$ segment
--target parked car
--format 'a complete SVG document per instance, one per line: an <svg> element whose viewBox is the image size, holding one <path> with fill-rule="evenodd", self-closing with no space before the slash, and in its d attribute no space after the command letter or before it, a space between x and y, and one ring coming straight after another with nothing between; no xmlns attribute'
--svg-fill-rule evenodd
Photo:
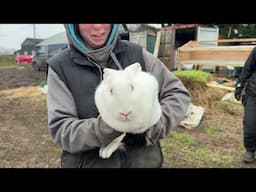
<svg viewBox="0 0 256 192"><path fill-rule="evenodd" d="M33 67L35 71L46 71L48 66L46 61L51 57L59 53L64 49L68 47L67 46L66 44L62 44L53 46L50 48L47 46L39 46L36 48L35 55L33 58L33 60L32 67Z"/></svg>
<svg viewBox="0 0 256 192"><path fill-rule="evenodd" d="M47 69L47 65L46 61L49 57L48 52L49 51L41 48L43 47L41 47L36 50L36 53L33 59L32 66L35 71L42 71L40 70L45 71Z"/></svg>
<svg viewBox="0 0 256 192"><path fill-rule="evenodd" d="M29 55L20 55L15 58L16 63L32 63L33 59L33 57Z"/></svg>

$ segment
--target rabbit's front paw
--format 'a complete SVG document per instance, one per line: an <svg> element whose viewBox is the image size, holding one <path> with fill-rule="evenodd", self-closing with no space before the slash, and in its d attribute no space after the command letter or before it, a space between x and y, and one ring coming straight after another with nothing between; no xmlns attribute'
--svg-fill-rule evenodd
<svg viewBox="0 0 256 192"><path fill-rule="evenodd" d="M126 134L127 133L123 133L123 134L112 141L111 143L104 147L101 147L99 151L99 156L104 159L107 158L109 158L112 154L114 152L122 145L122 141Z"/></svg>

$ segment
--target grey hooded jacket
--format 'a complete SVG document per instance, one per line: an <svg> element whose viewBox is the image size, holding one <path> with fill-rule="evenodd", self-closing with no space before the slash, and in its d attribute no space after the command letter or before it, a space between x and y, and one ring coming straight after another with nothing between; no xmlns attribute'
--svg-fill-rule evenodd
<svg viewBox="0 0 256 192"><path fill-rule="evenodd" d="M60 77L53 68L49 64L48 77L48 93L47 97L48 117L48 125L50 134L54 142L58 144L68 153L77 154L99 148L108 144L121 133L114 130L103 121L100 116L84 119L79 117L76 104L72 93L67 84L63 81L63 77ZM189 93L180 80L173 75L160 60L145 50L143 50L143 58L145 65L145 70L153 74L158 80L160 87L159 97L162 110L162 116L159 122L149 129L145 134L147 146L152 146L167 136L170 130L178 125L183 120L191 99ZM118 36L117 31L118 25L113 25L109 39L110 39L104 47L96 50L91 50L85 42L82 42L80 37L76 32L75 25L65 25L69 41L73 49L83 55L94 65L100 69L108 66L109 57L110 57L121 70L122 67L113 53L113 49L114 49L118 40ZM64 54L60 54L50 60L49 63L59 57ZM136 156L136 150L135 152L131 152L132 156ZM121 165L109 166L112 167L123 167ZM115 153L112 158L118 158ZM139 163L142 168L144 163Z"/></svg>

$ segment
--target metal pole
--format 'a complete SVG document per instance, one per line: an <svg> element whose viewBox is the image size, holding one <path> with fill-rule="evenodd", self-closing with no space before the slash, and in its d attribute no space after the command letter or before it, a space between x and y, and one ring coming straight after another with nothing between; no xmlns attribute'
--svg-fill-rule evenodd
<svg viewBox="0 0 256 192"><path fill-rule="evenodd" d="M34 23L33 26L34 40L36 37L36 27Z"/></svg>

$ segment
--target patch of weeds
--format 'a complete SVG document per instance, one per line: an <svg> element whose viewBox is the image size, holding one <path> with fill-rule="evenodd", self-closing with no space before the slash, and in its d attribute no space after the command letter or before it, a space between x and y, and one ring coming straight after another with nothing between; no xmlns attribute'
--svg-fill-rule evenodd
<svg viewBox="0 0 256 192"><path fill-rule="evenodd" d="M218 134L218 130L217 130L213 128L209 127L210 128L206 128L206 132L208 136L213 137L217 136Z"/></svg>
<svg viewBox="0 0 256 192"><path fill-rule="evenodd" d="M234 159L230 156L226 155L223 155L217 152L212 152L209 148L205 147L200 147L195 150L185 149L183 149L183 152L187 154L185 155L188 156L194 160L196 168L197 167L214 167L218 166L227 167L232 163Z"/></svg>
<svg viewBox="0 0 256 192"><path fill-rule="evenodd" d="M173 154L175 153L173 153L177 147L178 146L174 143L173 142L161 141L161 145L164 158L169 160L172 159L173 159Z"/></svg>
<svg viewBox="0 0 256 192"><path fill-rule="evenodd" d="M0 58L0 69L3 69L14 68L18 66L16 65L14 56L6 55L1 55Z"/></svg>
<svg viewBox="0 0 256 192"><path fill-rule="evenodd" d="M175 131L173 131L170 133L170 137L174 139L176 142L180 142L189 146L191 146L196 145L196 141L195 138L185 133L179 133Z"/></svg>
<svg viewBox="0 0 256 192"><path fill-rule="evenodd" d="M242 105L229 102L222 102L220 105L221 109L226 113L228 113L232 115L241 115L243 112L243 107Z"/></svg>
<svg viewBox="0 0 256 192"><path fill-rule="evenodd" d="M165 164L171 167L226 167L230 167L234 161L233 157L228 155L223 155L217 151L213 151L209 148L204 146L200 146L194 137L191 136L186 133L179 133L175 131L171 131L169 136L165 139L161 141L161 143L164 159ZM207 134L213 136L217 135L218 130L211 128L207 128Z"/></svg>

